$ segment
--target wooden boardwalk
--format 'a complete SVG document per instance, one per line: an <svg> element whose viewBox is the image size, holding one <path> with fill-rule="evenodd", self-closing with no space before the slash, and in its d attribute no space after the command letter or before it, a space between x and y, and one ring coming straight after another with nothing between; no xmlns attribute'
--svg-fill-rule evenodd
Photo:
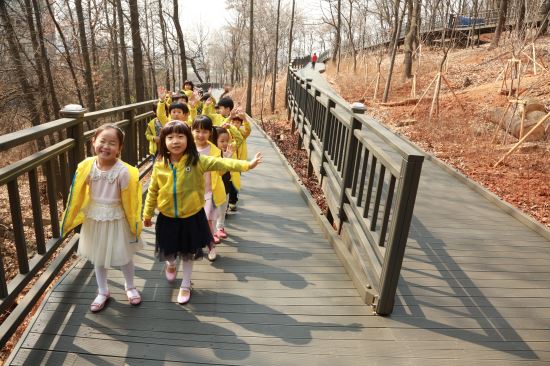
<svg viewBox="0 0 550 366"><path fill-rule="evenodd" d="M149 244L136 257L136 285L142 289L143 303L138 307L130 307L125 299L122 274L118 269L109 271L110 287L114 298L103 312L93 315L88 309L96 290L92 265L80 260L51 291L8 361L15 365L126 365L389 365L529 365L550 364L550 241L526 227L430 161L425 162L394 313L389 317L376 316L364 305L289 173L273 147L255 128L249 140L249 154L261 150L265 157L264 164L244 177L239 212L227 219L229 238L218 247L219 259L215 262L201 261L194 266L192 302L182 307L174 302L179 284L169 285L164 278L162 265L155 260L153 253L154 232L145 230L144 238Z"/></svg>

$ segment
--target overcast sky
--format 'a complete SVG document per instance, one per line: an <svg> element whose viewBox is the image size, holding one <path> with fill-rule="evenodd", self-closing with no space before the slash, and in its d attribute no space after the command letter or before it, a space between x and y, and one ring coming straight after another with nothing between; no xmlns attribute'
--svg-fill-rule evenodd
<svg viewBox="0 0 550 366"><path fill-rule="evenodd" d="M205 29L212 31L220 28L227 24L228 15L225 8L226 0L199 0L195 1L185 0L179 0L180 17L184 30L192 32L196 30L197 24L201 23L205 25ZM296 0L296 6L305 11L303 12L313 18L320 18L319 4L321 0ZM282 0L283 6L291 6L291 0ZM319 19L312 19L313 22L318 22Z"/></svg>

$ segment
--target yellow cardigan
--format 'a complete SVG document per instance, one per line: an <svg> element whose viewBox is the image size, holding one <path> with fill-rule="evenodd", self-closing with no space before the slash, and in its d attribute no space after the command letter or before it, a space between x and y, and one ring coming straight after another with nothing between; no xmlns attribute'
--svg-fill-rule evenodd
<svg viewBox="0 0 550 366"><path fill-rule="evenodd" d="M241 161L210 156L200 155L197 165L187 165L187 155L183 155L179 162L173 164L168 161L167 165L163 159L158 159L154 166L147 196L144 207L143 218L148 219L153 218L155 207L164 215L173 218L185 218L194 215L204 207L204 196L205 190L204 173L208 171L248 171L250 163L246 161Z"/></svg>
<svg viewBox="0 0 550 366"><path fill-rule="evenodd" d="M89 187L87 180L96 157L90 157L79 163L76 171L74 175L68 198L67 206L63 214L61 222L61 235L64 236L77 226L82 224L85 216L82 210L88 205L90 197ZM141 233L142 227L141 211L142 207L142 188L139 179L139 173L138 169L128 164L123 162L129 173L130 178L128 186L121 191L121 199L122 205L131 233L135 235L136 242Z"/></svg>

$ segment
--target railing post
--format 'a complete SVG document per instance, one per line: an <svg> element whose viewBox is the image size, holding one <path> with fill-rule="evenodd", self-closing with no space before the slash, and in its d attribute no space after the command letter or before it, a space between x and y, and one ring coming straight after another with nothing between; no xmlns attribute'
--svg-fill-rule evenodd
<svg viewBox="0 0 550 366"><path fill-rule="evenodd" d="M306 87L302 85L306 83L306 81L302 79L300 81L300 86L298 96L299 97L298 102L298 108L297 112L298 117L296 122L294 123L294 127L296 130L296 124L300 122L299 121L300 115L302 118L302 124L304 123L305 115L305 102L306 96L305 98ZM299 132L298 137L298 141L297 148L301 150L302 144L302 138ZM294 133L294 130L290 132Z"/></svg>
<svg viewBox="0 0 550 366"><path fill-rule="evenodd" d="M315 122L310 119L310 139L308 145L308 161L307 176L310 178L313 172L313 167L311 159L313 148L313 125ZM314 90L313 103L312 103L314 107L316 99L320 95L320 91L316 90ZM315 118L315 111L313 110L311 114L311 118Z"/></svg>
<svg viewBox="0 0 550 366"><path fill-rule="evenodd" d="M124 145L126 152L124 161L133 166L136 166L138 161L137 154L137 128L135 124L134 117L134 110L130 110L124 113L124 117L129 121L128 127L125 138Z"/></svg>
<svg viewBox="0 0 550 366"><path fill-rule="evenodd" d="M292 64L289 64L287 70L287 76L285 92L285 107L287 110L288 114L288 118L290 121L290 111L288 101L289 95L290 81L292 76L291 71Z"/></svg>
<svg viewBox="0 0 550 366"><path fill-rule="evenodd" d="M340 197L339 212L338 216L339 218L339 223L338 232L340 235L344 219L344 204L347 203L346 194L346 189L350 187L352 182L354 156L351 155L356 151L357 139L353 131L361 129L361 123L358 119L357 115L364 114L366 108L362 105L360 106L353 106L352 109L353 114L351 118L348 139L346 149L344 156L344 162L343 177Z"/></svg>
<svg viewBox="0 0 550 366"><path fill-rule="evenodd" d="M305 136L306 118L310 123L311 126L310 113L308 106L308 101L310 97L309 90L311 89L311 85L312 79L310 78L306 78L305 83L305 89L303 92L303 103L302 101L303 109L303 115L301 129L301 133L299 133L298 144L298 149L302 148Z"/></svg>
<svg viewBox="0 0 550 366"><path fill-rule="evenodd" d="M67 133L67 137L75 140L75 146L72 151L68 154L69 158L69 167L70 175L72 176L76 170L78 163L84 160L85 154L85 146L84 131L83 126L84 120L83 120L86 109L76 112L60 110L60 116L67 118L72 118L76 119L77 123L72 127L68 129Z"/></svg>
<svg viewBox="0 0 550 366"><path fill-rule="evenodd" d="M378 300L375 306L376 313L383 315L387 315L392 314L398 282L413 213L424 156L409 155L407 160L403 159L401 166L401 172L398 184L398 191L396 199L397 205L391 225L388 240L388 244L385 255L379 283L380 292Z"/></svg>
<svg viewBox="0 0 550 366"><path fill-rule="evenodd" d="M328 144L329 136L329 125L331 117L331 109L335 108L335 102L331 98L327 96L328 100L327 107L325 112L323 128L322 137L321 161L320 166L320 176L321 174L320 185L322 186L323 179L326 174L324 167L324 163L328 161L326 156Z"/></svg>

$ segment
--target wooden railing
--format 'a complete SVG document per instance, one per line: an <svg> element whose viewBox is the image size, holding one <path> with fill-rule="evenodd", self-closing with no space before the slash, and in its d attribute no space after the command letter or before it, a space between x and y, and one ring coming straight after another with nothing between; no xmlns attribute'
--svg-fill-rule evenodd
<svg viewBox="0 0 550 366"><path fill-rule="evenodd" d="M59 141L0 169L0 189L7 189L11 216L11 227L16 251L19 274L10 280L6 280L5 260L0 264L0 313L13 308L10 314L0 326L0 345L4 345L56 276L77 246L78 234L71 233L66 237L61 237L59 221L62 211L66 204L71 180L78 163L90 154L89 142L95 130L86 130L85 125L97 126L105 122L116 123L125 133L125 141L121 159L140 168L140 180L152 168L148 154L148 142L145 137L145 131L148 120L154 115L152 111L156 101L144 102L87 113L64 113L63 118L38 126L0 136L0 152L7 154L28 144L44 146L47 138ZM43 272L27 294L20 301L21 293L39 272ZM25 235L25 229L34 231L35 240L29 240L29 234ZM22 201L30 197L30 207L22 208ZM29 249L35 245L37 250L34 255L29 255ZM43 210L43 204L48 208Z"/></svg>
<svg viewBox="0 0 550 366"><path fill-rule="evenodd" d="M312 83L312 79L304 79L297 74L297 70L289 65L287 80L288 111L292 126L292 132L299 130L299 148L305 147L308 153L308 174L315 174L319 176L329 209L327 216L338 229L338 233L349 249L348 258L355 258L369 283L356 283L366 302L372 305L376 313L386 315L392 312L399 277L408 235L424 157L420 152L372 119L365 116L363 106L352 108L342 100Z"/></svg>

